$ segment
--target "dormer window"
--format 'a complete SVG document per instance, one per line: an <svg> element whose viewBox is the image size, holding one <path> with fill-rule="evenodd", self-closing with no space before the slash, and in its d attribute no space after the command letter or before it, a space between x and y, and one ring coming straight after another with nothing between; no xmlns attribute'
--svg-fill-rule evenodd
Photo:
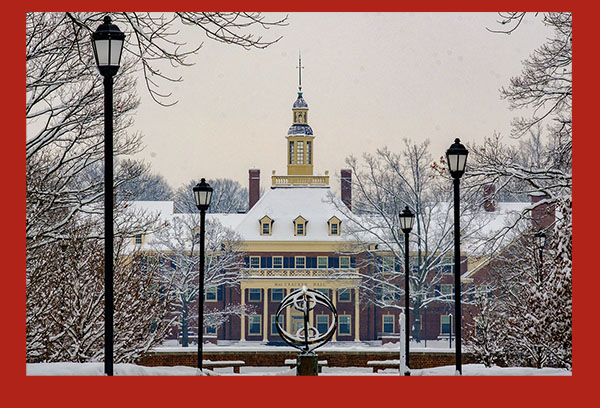
<svg viewBox="0 0 600 408"><path fill-rule="evenodd" d="M136 245L141 245L143 242L143 234L138 234L134 236L134 241Z"/></svg>
<svg viewBox="0 0 600 408"><path fill-rule="evenodd" d="M335 216L332 216L328 221L329 236L339 236L341 232L341 220Z"/></svg>
<svg viewBox="0 0 600 408"><path fill-rule="evenodd" d="M268 236L272 235L272 225L274 221L269 217L265 215L264 217L259 220L260 228L260 235L263 236Z"/></svg>
<svg viewBox="0 0 600 408"><path fill-rule="evenodd" d="M306 224L309 222L301 216L299 216L293 221L294 225L294 235L297 236L306 236Z"/></svg>

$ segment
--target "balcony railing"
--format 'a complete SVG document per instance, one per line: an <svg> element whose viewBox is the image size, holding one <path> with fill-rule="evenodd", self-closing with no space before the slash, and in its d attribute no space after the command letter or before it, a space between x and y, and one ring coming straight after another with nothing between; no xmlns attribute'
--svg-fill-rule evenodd
<svg viewBox="0 0 600 408"><path fill-rule="evenodd" d="M248 278L359 278L358 270L354 268L247 268L242 270L242 277L247 279Z"/></svg>
<svg viewBox="0 0 600 408"><path fill-rule="evenodd" d="M329 175L320 176L302 175L292 175L280 176L272 175L272 185L276 187L295 186L329 186Z"/></svg>

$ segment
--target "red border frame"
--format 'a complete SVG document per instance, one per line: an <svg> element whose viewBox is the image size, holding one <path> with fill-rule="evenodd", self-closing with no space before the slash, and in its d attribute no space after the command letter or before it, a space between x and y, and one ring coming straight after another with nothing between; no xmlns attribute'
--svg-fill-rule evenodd
<svg viewBox="0 0 600 408"><path fill-rule="evenodd" d="M371 405L441 405L445 406L506 403L519 406L564 406L589 393L586 379L595 380L593 338L595 314L590 302L598 285L598 274L589 255L595 250L594 222L582 222L585 215L591 215L596 204L594 199L585 199L596 190L588 187L596 180L594 171L598 137L591 127L595 104L594 95L596 81L592 75L597 69L591 60L597 45L597 16L593 6L553 1L526 2L528 9L557 10L572 9L574 14L575 127L574 162L575 184L575 239L574 320L574 368L572 377L427 377L338 377L303 378L275 377L149 377L25 377L25 370L25 166L24 141L25 137L24 102L25 63L14 64L24 52L24 20L26 11L56 9L86 9L91 5L71 1L58 4L34 1L26 5L13 5L11 11L4 13L3 24L8 40L4 42L3 78L6 85L3 119L9 124L3 138L8 147L1 163L4 180L5 229L2 235L2 248L6 261L4 271L6 285L0 297L4 314L2 336L2 361L4 400L20 401L21 406L47 405L76 406L90 403L117 406L176 406L185 401L189 404L259 405L266 406L284 404L288 406L325 405L344 406ZM307 1L293 5L271 2L253 3L251 9L279 12L283 8L304 11L497 11L481 2L405 4L388 0L382 4L360 4ZM228 0L226 7L214 1L201 3L186 1L177 8L232 9L248 9L248 3ZM128 8L161 10L165 8L136 1L126 3ZM523 9L523 2L501 3L501 9ZM124 3L105 2L103 8L122 8ZM298 389L307 390L306 398L299 396Z"/></svg>

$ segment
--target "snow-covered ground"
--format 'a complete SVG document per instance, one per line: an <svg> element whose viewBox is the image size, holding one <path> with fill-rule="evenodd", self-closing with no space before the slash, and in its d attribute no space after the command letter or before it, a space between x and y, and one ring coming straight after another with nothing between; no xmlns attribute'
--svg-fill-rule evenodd
<svg viewBox="0 0 600 408"><path fill-rule="evenodd" d="M228 342L220 341L218 345L207 342L202 350L209 351L298 351L290 346L283 346L267 345L261 342L249 341L234 341ZM400 343L390 342L382 345L381 342L351 342L331 342L317 349L317 353L319 350L336 351L385 351L387 352L396 350L400 353ZM455 343L453 339L451 346L447 340L430 340L425 343L424 341L419 342L411 341L410 346L411 352L454 352ZM197 346L193 344L188 347L184 348L175 340L167 340L159 347L154 348L153 351L160 352L188 352L196 350Z"/></svg>
<svg viewBox="0 0 600 408"><path fill-rule="evenodd" d="M277 367L256 367L250 366L240 367L240 373L236 375L231 367L224 368L204 369L202 373L196 368L183 366L167 367L148 367L131 364L114 364L114 376L189 376L204 375L227 376L296 376L296 370L285 366ZM91 363L35 363L27 364L27 376L104 376L104 366L103 362ZM506 368L496 367L487 368L481 364L463 364L463 375L468 376L570 376L572 372L564 369L546 368L540 369L517 367ZM316 350L343 351L388 351L398 350L398 359L400 347L398 343L389 343L383 344L359 342L338 342L328 344ZM399 376L399 369L382 369L373 374L371 367L323 367L320 376ZM255 342L233 342L218 345L206 343L203 351L260 351L275 350L282 351L287 350L294 351L294 348L286 346L271 346ZM428 341L426 348L424 342L411 342L410 350L414 352L454 352L447 341ZM411 376L455 376L455 365L424 369L417 369L411 370ZM168 341L153 350L159 352L193 352L197 351L196 344L186 348L179 346L176 341Z"/></svg>
<svg viewBox="0 0 600 408"><path fill-rule="evenodd" d="M27 376L103 376L104 366L102 362L97 363L35 363L27 364ZM495 367L487 368L480 364L468 364L463 366L463 375L468 376L570 376L571 372L563 369L547 368L540 369L515 367L507 368ZM179 366L173 367L146 367L133 364L114 364L114 376L192 376L201 375L197 368ZM204 370L204 375L237 376L295 376L296 370L285 367L241 367L240 374L234 374L231 368L219 368L212 370ZM381 370L377 373L373 373L371 368L353 367L340 368L332 367L324 367L320 376L370 376L374 375L395 376L399 375L398 370L394 369ZM455 366L444 366L433 368L412 370L411 375L416 376L455 376Z"/></svg>

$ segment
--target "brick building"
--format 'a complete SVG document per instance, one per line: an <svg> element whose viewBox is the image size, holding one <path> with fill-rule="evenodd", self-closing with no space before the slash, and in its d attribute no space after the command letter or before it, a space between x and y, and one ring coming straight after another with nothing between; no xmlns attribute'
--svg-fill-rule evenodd
<svg viewBox="0 0 600 408"><path fill-rule="evenodd" d="M344 233L347 220L339 209L341 205L352 209L352 171L340 170L341 197L336 197L330 188L328 171L321 175L314 174L315 137L308 121L308 105L304 99L300 88L292 108L293 122L287 133L285 148L287 167L287 175L272 174L270 189L260 198L260 169L249 169L249 210L242 214L207 214L207 218L219 219L223 224L239 233L242 237L245 266L240 272L241 276L239 283L206 288L205 305L207 309L226 309L231 305L245 305L249 311L241 316L231 316L220 328L205 327L205 338L212 338L218 341L253 341L267 343L282 343L275 327L275 315L280 301L293 290L304 286L321 291L331 299L338 312L338 330L332 338L333 342L360 341L377 342L392 339L397 340L399 335L398 318L399 308L380 308L368 301L360 286L364 276L370 273L368 263L364 262L366 255L352 250L355 246ZM453 299L449 298L444 301L433 302L416 317L411 312L411 322L422 327L421 339L439 339L455 333L450 315L454 309ZM489 199L482 205L492 225L500 225L508 213L521 211L528 203L496 203ZM471 258L465 252L461 261L461 275L464 286L485 284L476 274L484 270L485 258ZM324 310L316 308L310 315L310 323L320 331L329 326L332 316ZM451 268L431 290L441 294L453 294L453 272ZM288 309L283 322L288 332L295 332L302 323L301 315ZM382 250L375 265L386 265L401 273L403 261L388 257ZM172 203L138 203L143 206L160 210L165 221L173 216ZM152 236L137 241L147 249L151 248ZM399 295L395 304L404 305L404 299ZM493 196L493 188L485 188L486 194ZM397 288L404 288L404 282L400 280Z"/></svg>

